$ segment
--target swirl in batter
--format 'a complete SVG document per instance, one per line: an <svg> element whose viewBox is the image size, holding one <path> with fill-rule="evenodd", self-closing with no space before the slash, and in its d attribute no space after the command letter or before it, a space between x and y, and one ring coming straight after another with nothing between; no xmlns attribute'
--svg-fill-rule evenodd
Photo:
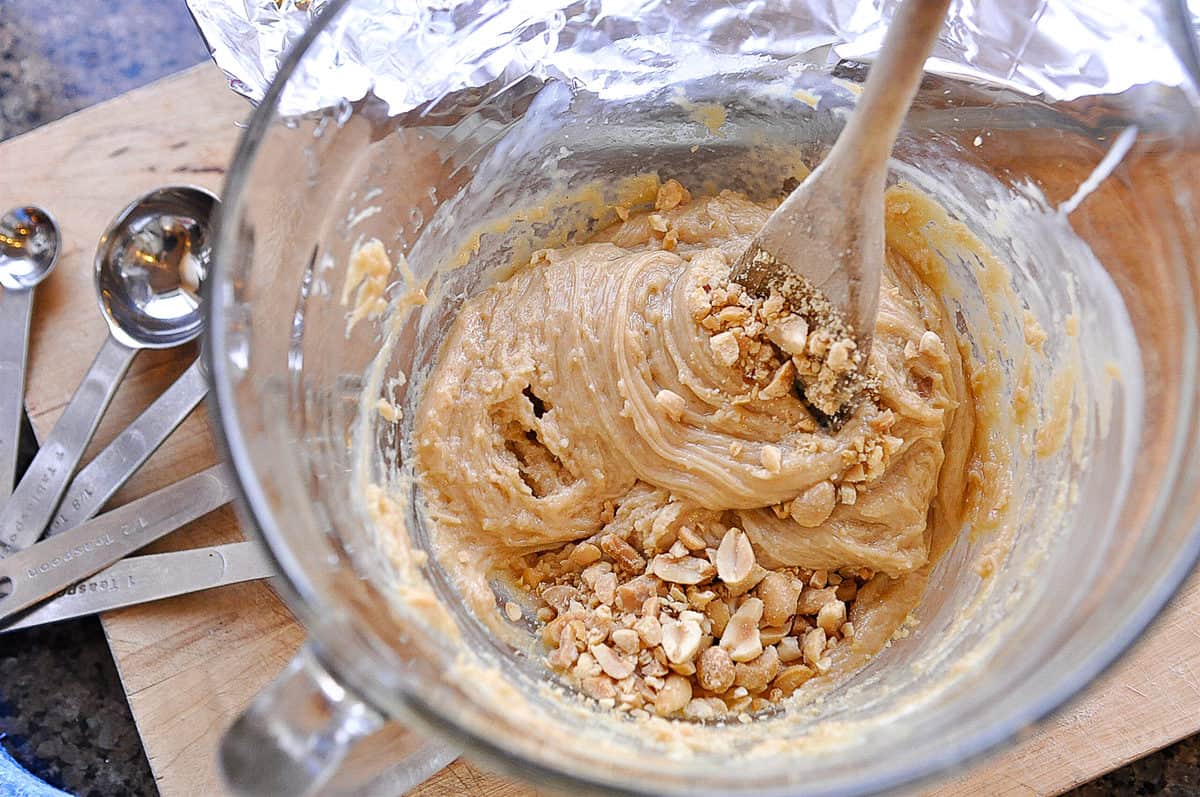
<svg viewBox="0 0 1200 797"><path fill-rule="evenodd" d="M548 664L603 705L699 718L765 708L811 679L845 669L886 642L920 593L932 555L961 529L971 479L976 407L952 320L939 296L940 267L925 238L931 201L909 187L892 187L887 196L887 262L868 369L875 386L836 433L822 427L794 388L797 377L841 356L822 333L788 311L780 298L754 299L728 280L729 269L773 209L731 192L693 200L677 182L663 184L655 210L635 213L581 245L537 252L529 266L464 303L428 379L416 419L417 475L434 531L434 549L478 614L496 616L496 598L487 582L503 576L528 595L503 606L511 621L533 614L542 624Z"/></svg>

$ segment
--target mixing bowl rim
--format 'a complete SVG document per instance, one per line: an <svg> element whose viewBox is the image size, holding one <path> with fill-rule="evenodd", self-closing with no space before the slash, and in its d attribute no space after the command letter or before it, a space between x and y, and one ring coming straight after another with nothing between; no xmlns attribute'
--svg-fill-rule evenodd
<svg viewBox="0 0 1200 797"><path fill-rule="evenodd" d="M357 668L337 667L338 645L322 645L328 631L314 621L322 602L275 523L270 504L257 474L239 417L235 386L226 352L226 315L222 299L226 292L229 253L236 251L235 225L239 220L251 167L268 132L280 117L276 110L284 88L316 38L355 0L332 0L284 59L277 75L253 113L240 140L222 191L223 201L215 233L215 266L207 284L205 336L208 340L202 355L208 358L213 390L209 397L216 436L227 461L233 463L240 506L249 527L260 538L283 577L279 592L305 625L314 642L332 659L332 671L385 716L391 713L389 697L358 676ZM1003 720L944 746L945 753L887 767L869 782L857 784L851 794L870 794L927 781L985 755L1006 742L1011 742L1022 729L1041 721L1080 695L1083 689L1120 659L1158 616L1200 558L1200 526L1195 525L1179 557L1162 574L1124 624L1036 699L1013 710ZM463 744L502 769L526 776L532 774L561 786L591 788L632 795L652 794L631 784L616 784L555 769L482 736L442 714L415 690L398 694L402 708L428 727ZM1179 426L1197 422L1195 400L1185 388ZM1194 317L1190 330L1191 352L1186 352L1195 384L1196 334ZM1189 42L1193 86L1199 85L1195 42ZM823 790L798 791L792 786L761 793L824 795ZM1178 1L1163 3L1178 15ZM1176 468L1172 491L1178 488L1179 472ZM1175 450L1171 460L1176 463L1183 452Z"/></svg>

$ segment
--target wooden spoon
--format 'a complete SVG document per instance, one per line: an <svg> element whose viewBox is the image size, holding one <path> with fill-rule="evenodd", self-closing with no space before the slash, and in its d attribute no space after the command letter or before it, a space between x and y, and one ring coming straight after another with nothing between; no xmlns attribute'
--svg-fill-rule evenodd
<svg viewBox="0 0 1200 797"><path fill-rule="evenodd" d="M759 297L777 290L794 312L806 317L810 328L828 329L832 338L853 340L850 368L842 370L840 389L815 401L810 390L809 403L830 417L865 385L863 369L875 323L881 274L884 263L884 197L888 161L896 138L921 81L924 63L942 27L950 0L905 0L894 15L855 111L827 156L774 212L733 269L729 278Z"/></svg>

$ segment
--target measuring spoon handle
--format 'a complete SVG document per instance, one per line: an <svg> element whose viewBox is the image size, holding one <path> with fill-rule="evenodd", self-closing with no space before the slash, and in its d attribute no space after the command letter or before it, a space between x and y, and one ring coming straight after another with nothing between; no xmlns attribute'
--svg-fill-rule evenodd
<svg viewBox="0 0 1200 797"><path fill-rule="evenodd" d="M9 556L0 562L0 622L116 562L127 555L231 501L234 496L233 480L225 465L216 465L113 510L82 525Z"/></svg>
<svg viewBox="0 0 1200 797"><path fill-rule="evenodd" d="M14 487L22 417L27 352L33 296L33 290L5 290L0 293L0 506L8 497Z"/></svg>
<svg viewBox="0 0 1200 797"><path fill-rule="evenodd" d="M0 633L104 612L185 594L273 576L275 572L270 558L259 544L247 541L209 547L126 558L74 585L7 624L0 623Z"/></svg>
<svg viewBox="0 0 1200 797"><path fill-rule="evenodd" d="M100 349L83 380L9 499L0 511L0 539L9 549L22 550L38 540L49 524L74 471L137 350L118 341L110 335Z"/></svg>
<svg viewBox="0 0 1200 797"><path fill-rule="evenodd" d="M203 358L198 358L162 394L76 475L70 483L46 536L54 536L77 526L94 516L120 487L128 480L204 398L208 390L207 375Z"/></svg>

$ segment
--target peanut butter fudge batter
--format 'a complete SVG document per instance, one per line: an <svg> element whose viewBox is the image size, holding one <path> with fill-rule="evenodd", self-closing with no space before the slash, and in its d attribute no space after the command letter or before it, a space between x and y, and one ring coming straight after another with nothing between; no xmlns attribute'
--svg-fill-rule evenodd
<svg viewBox="0 0 1200 797"><path fill-rule="evenodd" d="M678 182L666 182L652 211L618 211L623 220L582 245L536 252L529 266L464 303L429 375L415 421L416 469L436 555L478 615L490 624L530 622L539 627L545 664L589 698L620 711L702 719L769 709L811 680L850 671L887 642L920 596L932 561L959 532L980 468L973 455L977 405L950 315L939 297L944 272L926 237L936 206L914 189L897 185L887 194L887 264L867 373L873 385L836 432L822 427L796 389L797 376L816 381L836 376L855 352L788 310L780 297L753 298L728 280L729 270L773 209L731 192L694 200ZM497 582L511 584L512 591L498 601Z"/></svg>

